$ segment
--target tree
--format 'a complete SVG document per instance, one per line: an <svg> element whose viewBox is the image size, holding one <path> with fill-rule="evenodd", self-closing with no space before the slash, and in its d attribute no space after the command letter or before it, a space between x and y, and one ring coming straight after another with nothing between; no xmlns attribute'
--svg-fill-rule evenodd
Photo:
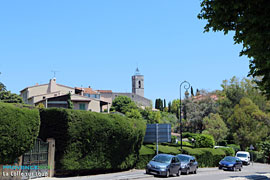
<svg viewBox="0 0 270 180"><path fill-rule="evenodd" d="M142 119L142 116L138 109L132 109L124 114L126 115L126 116L130 118L138 119Z"/></svg>
<svg viewBox="0 0 270 180"><path fill-rule="evenodd" d="M163 108L163 103L162 99L158 98L160 99L156 99L155 104L155 109L160 109L158 110L163 111L164 107Z"/></svg>
<svg viewBox="0 0 270 180"><path fill-rule="evenodd" d="M270 141L265 141L261 143L261 148L265 159L267 159L268 164L270 161Z"/></svg>
<svg viewBox="0 0 270 180"><path fill-rule="evenodd" d="M171 105L172 107L171 102L171 100L168 104L168 111L169 113L172 112Z"/></svg>
<svg viewBox="0 0 270 180"><path fill-rule="evenodd" d="M21 97L18 95L14 93L12 93L9 91L0 91L0 101L7 103L23 103L22 97Z"/></svg>
<svg viewBox="0 0 270 180"><path fill-rule="evenodd" d="M179 112L180 114L179 110L180 104L180 100L178 99L176 99L172 101L171 112L177 115L176 116L178 119L179 117Z"/></svg>
<svg viewBox="0 0 270 180"><path fill-rule="evenodd" d="M185 126L187 130L187 131L191 131L195 132L199 131L200 133L204 130L203 123L203 118L209 116L211 112L212 113L216 113L217 111L217 102L212 99L211 98L209 93L208 95L199 100L190 98L189 99L185 99L183 103L183 117L186 121L186 125Z"/></svg>
<svg viewBox="0 0 270 180"><path fill-rule="evenodd" d="M193 87L191 85L191 96L193 97L194 96Z"/></svg>
<svg viewBox="0 0 270 180"><path fill-rule="evenodd" d="M200 92L197 88L196 90L196 96L199 96L200 94Z"/></svg>
<svg viewBox="0 0 270 180"><path fill-rule="evenodd" d="M166 107L166 99L164 99L163 108L164 110Z"/></svg>
<svg viewBox="0 0 270 180"><path fill-rule="evenodd" d="M229 126L230 124L230 129L233 134L233 137L236 143L240 144L240 145L243 150L251 144L255 144L261 139L266 137L268 133L268 128L266 124L266 122L269 117L259 109L257 105L256 105L248 98L245 97L241 99L239 104L238 104L234 107L234 111L232 115L228 120Z"/></svg>
<svg viewBox="0 0 270 180"><path fill-rule="evenodd" d="M113 100L112 104L111 111L116 111L124 114L129 111L131 111L131 109L138 109L138 108L134 101L132 101L129 97L125 96L118 96Z"/></svg>
<svg viewBox="0 0 270 180"><path fill-rule="evenodd" d="M232 114L234 110L235 105L240 103L240 101L243 97L247 97L253 101L259 108L261 110L265 112L269 112L270 108L270 105L265 96L261 94L261 92L257 87L256 89L254 81L250 80L251 79L244 78L240 81L239 79L234 76L229 80L231 81L225 80L224 80L221 86L224 89L218 93L219 95L219 113L224 121L227 122L227 120Z"/></svg>
<svg viewBox="0 0 270 180"><path fill-rule="evenodd" d="M224 140L228 132L228 129L226 125L222 119L219 115L220 114L216 114L210 113L211 114L207 117L203 118L203 124L205 128L205 131L204 129L203 134L209 134L213 136L216 142L220 142L220 141Z"/></svg>
<svg viewBox="0 0 270 180"><path fill-rule="evenodd" d="M71 93L69 91L68 98L68 102L67 100L68 105L68 109L74 109L74 106L71 100Z"/></svg>
<svg viewBox="0 0 270 180"><path fill-rule="evenodd" d="M144 119L146 119L148 124L160 123L161 118L161 114L160 111L151 111L153 110L148 107L145 108L145 109L141 111L141 114Z"/></svg>
<svg viewBox="0 0 270 180"><path fill-rule="evenodd" d="M0 91L6 91L6 88L4 84L0 82Z"/></svg>
<svg viewBox="0 0 270 180"><path fill-rule="evenodd" d="M7 103L23 103L23 102L22 98L18 95L14 93L10 93L12 92L6 90L6 86L2 83L0 81L0 101Z"/></svg>
<svg viewBox="0 0 270 180"><path fill-rule="evenodd" d="M260 77L262 78L255 81L262 91L270 98L270 65L269 61L270 55L269 49L270 45L270 35L269 31L270 27L270 20L269 16L270 8L270 2L267 0L245 1L235 1L213 0L205 0L201 2L202 9L198 16L199 19L203 19L208 21L204 29L205 32L209 32L211 29L215 32L218 31L223 31L225 35L230 31L234 31L234 35L233 39L236 44L243 44L243 48L241 52L240 51L240 56L245 55L251 60L249 65L250 69L249 75L256 77Z"/></svg>

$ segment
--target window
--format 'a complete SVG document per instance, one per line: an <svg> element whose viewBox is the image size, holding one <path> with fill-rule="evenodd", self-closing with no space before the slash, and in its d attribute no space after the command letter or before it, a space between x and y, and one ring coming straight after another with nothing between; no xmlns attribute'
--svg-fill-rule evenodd
<svg viewBox="0 0 270 180"><path fill-rule="evenodd" d="M141 81L137 82L139 83L139 88L141 88Z"/></svg>
<svg viewBox="0 0 270 180"><path fill-rule="evenodd" d="M86 110L85 105L86 104L79 104L79 109L82 110Z"/></svg>

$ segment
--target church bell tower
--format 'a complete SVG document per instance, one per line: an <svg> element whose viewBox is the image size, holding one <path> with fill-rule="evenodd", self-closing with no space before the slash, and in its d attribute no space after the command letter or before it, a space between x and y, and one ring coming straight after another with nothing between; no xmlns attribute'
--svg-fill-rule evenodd
<svg viewBox="0 0 270 180"><path fill-rule="evenodd" d="M137 95L141 95L140 96L144 97L144 76L140 74L138 67L135 72L135 75L132 76L132 93L133 93Z"/></svg>

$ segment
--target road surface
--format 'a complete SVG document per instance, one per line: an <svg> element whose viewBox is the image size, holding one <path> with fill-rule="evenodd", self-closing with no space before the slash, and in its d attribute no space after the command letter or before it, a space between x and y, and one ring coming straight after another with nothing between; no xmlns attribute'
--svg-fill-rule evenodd
<svg viewBox="0 0 270 180"><path fill-rule="evenodd" d="M122 172L106 174L85 176L78 177L60 178L40 178L36 180L130 180L134 179L141 180L145 179L148 180L160 180L164 179L171 180L219 180L227 179L238 180L247 180L245 179L252 180L250 179L259 180L263 180L268 179L270 180L270 165L266 164L264 164L254 163L254 165L244 166L242 170L243 171L235 171L237 172L218 170L218 168L199 168L197 174L182 175L179 177L175 176L167 178L159 177L154 177L153 175L149 175L145 174L145 170L133 170Z"/></svg>

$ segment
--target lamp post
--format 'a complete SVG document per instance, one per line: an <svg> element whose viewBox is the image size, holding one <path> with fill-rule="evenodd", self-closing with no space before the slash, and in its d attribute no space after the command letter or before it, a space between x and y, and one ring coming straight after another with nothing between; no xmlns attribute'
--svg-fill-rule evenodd
<svg viewBox="0 0 270 180"><path fill-rule="evenodd" d="M181 146L181 151L182 149L182 108L181 93L181 88L184 83L184 89L187 91L190 87L190 83L186 81L183 81L180 85L180 108L179 106L180 110L179 118L180 126L180 132Z"/></svg>

